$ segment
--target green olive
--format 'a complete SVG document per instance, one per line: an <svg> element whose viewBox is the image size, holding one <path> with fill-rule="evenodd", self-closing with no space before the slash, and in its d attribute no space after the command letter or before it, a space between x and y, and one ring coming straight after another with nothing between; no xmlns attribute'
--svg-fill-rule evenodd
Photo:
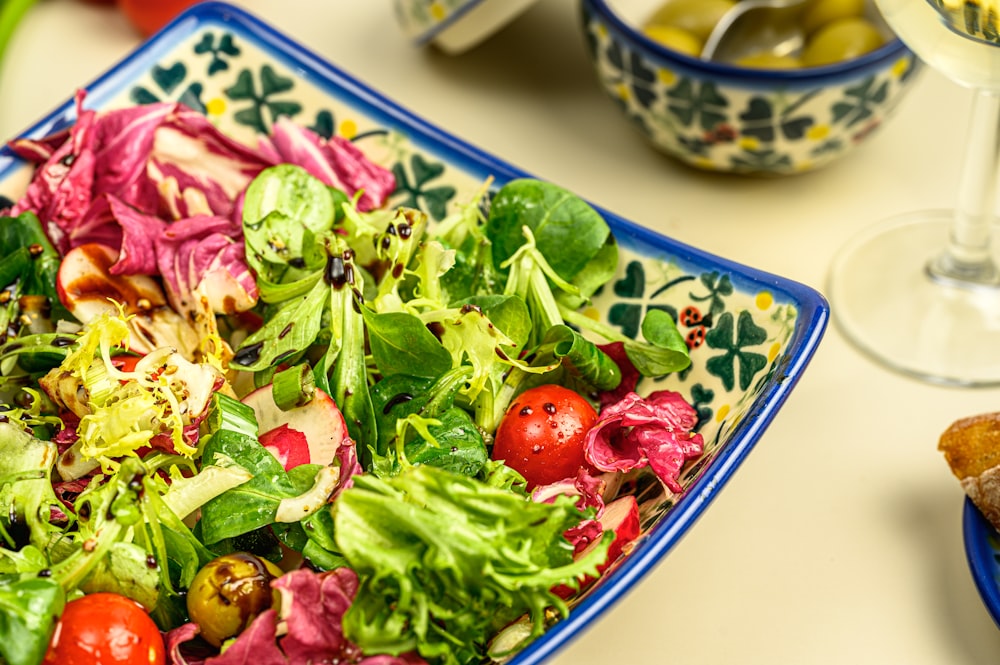
<svg viewBox="0 0 1000 665"><path fill-rule="evenodd" d="M199 626L201 637L218 648L226 640L239 634L263 611L279 604L279 592L271 588L271 581L283 572L271 562L249 553L239 552L218 557L202 567L196 575L188 591L186 602L189 618Z"/></svg>
<svg viewBox="0 0 1000 665"><path fill-rule="evenodd" d="M645 26L671 26L685 31L693 35L699 40L704 42L723 15L735 5L735 0L669 0L665 4L661 5L647 21Z"/></svg>
<svg viewBox="0 0 1000 665"><path fill-rule="evenodd" d="M759 69L796 69L801 67L801 63L796 57L789 55L780 55L769 52L762 52L743 57L736 61L736 64L743 67Z"/></svg>
<svg viewBox="0 0 1000 665"><path fill-rule="evenodd" d="M689 32L677 27L666 25L652 25L646 27L643 31L646 36L670 49L696 57L701 53L703 42Z"/></svg>
<svg viewBox="0 0 1000 665"><path fill-rule="evenodd" d="M857 57L876 49L884 43L884 37L873 24L862 18L855 17L837 20L822 27L809 41L804 49L801 57L803 65L807 67L826 65Z"/></svg>
<svg viewBox="0 0 1000 665"><path fill-rule="evenodd" d="M800 24L807 34L812 34L823 26L831 23L840 19L863 16L865 8L865 0L811 0L805 9L799 20Z"/></svg>

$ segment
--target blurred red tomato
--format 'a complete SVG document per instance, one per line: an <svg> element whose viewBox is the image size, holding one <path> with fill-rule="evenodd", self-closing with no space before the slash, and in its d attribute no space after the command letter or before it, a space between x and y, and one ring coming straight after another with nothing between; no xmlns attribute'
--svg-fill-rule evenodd
<svg viewBox="0 0 1000 665"><path fill-rule="evenodd" d="M148 36L154 33L165 25L183 10L197 2L197 0L117 0L118 7L132 24L141 32L143 36Z"/></svg>

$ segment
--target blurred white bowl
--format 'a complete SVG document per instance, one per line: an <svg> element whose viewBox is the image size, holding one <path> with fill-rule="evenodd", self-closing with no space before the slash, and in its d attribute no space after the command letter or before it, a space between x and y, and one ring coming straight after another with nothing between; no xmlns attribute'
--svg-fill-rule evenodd
<svg viewBox="0 0 1000 665"><path fill-rule="evenodd" d="M413 43L419 46L432 43L446 53L459 54L480 43L509 23L538 0L394 0L394 11L397 21Z"/></svg>

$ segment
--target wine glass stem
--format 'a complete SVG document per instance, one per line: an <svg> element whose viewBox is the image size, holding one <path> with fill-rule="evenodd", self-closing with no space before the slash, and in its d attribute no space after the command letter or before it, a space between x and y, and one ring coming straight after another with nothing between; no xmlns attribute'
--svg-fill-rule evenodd
<svg viewBox="0 0 1000 665"><path fill-rule="evenodd" d="M986 285L1000 285L1000 273L992 257L991 242L991 227L995 213L997 182L1000 171L1000 95L993 90L979 89L974 96L964 164L962 168L957 207L946 250L928 263L927 270L932 277L946 281Z"/></svg>

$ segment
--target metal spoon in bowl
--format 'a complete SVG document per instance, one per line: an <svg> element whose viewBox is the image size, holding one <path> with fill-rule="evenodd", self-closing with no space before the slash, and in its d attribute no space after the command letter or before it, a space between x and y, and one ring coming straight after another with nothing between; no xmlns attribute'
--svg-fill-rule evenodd
<svg viewBox="0 0 1000 665"><path fill-rule="evenodd" d="M806 35L796 20L808 0L743 0L725 13L713 29L706 41L701 53L703 59L727 62L734 62L746 56L766 52L780 57L795 53L803 47Z"/></svg>

